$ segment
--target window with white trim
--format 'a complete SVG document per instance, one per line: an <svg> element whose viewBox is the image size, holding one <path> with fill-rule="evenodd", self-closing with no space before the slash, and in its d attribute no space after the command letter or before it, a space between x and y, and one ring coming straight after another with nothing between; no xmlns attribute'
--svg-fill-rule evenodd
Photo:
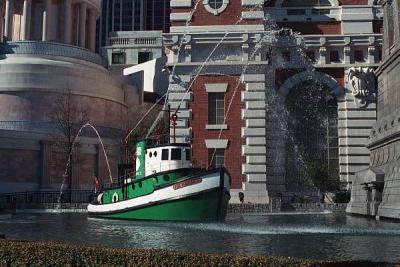
<svg viewBox="0 0 400 267"><path fill-rule="evenodd" d="M218 15L224 11L227 7L229 3L229 0L203 0L203 4L206 10L211 13L215 15Z"/></svg>
<svg viewBox="0 0 400 267"><path fill-rule="evenodd" d="M209 159L208 157L208 162L212 164L210 165L215 168L223 167L224 165L224 154L225 150L220 148L211 148L213 149L208 149L208 153Z"/></svg>
<svg viewBox="0 0 400 267"><path fill-rule="evenodd" d="M225 107L224 98L225 94L223 93L209 93L208 96L208 124L213 125L220 125L224 123L224 119Z"/></svg>
<svg viewBox="0 0 400 267"><path fill-rule="evenodd" d="M217 9L221 8L223 4L223 0L209 0L208 2L209 6L213 9Z"/></svg>

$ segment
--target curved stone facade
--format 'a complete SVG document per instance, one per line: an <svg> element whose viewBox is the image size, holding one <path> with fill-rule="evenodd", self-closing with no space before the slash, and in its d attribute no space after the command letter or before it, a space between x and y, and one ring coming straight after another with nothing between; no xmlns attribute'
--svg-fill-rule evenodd
<svg viewBox="0 0 400 267"><path fill-rule="evenodd" d="M27 40L53 41L76 45L94 51L95 47L96 20L100 14L101 4L101 0L66 0L62 1L54 0L44 0L40 1L26 0L5 0L0 2L0 25L5 39L10 41Z"/></svg>
<svg viewBox="0 0 400 267"><path fill-rule="evenodd" d="M115 176L119 159L119 148L117 144L125 126L127 108L125 102L125 95L122 84L113 79L109 72L101 65L102 61L99 56L87 50L77 47L62 44L32 41L9 42L0 46L1 55L0 66L0 151L1 157L0 166L4 171L0 176L0 183L4 191L17 191L51 189L58 189L62 181L62 175L65 170L65 161L61 152L54 143L54 132L58 130L52 114L56 112L59 98L68 96L73 104L84 111L86 120L93 124L98 129L106 144L113 173ZM108 178L109 174L97 139L94 134L89 131L84 131L85 137L79 139L74 164L72 188L81 189L87 189L92 187L93 176Z"/></svg>
<svg viewBox="0 0 400 267"><path fill-rule="evenodd" d="M66 154L60 147L60 139L64 140L54 115L60 111L61 100L67 98L69 103L74 107L73 117L81 117L79 123L89 122L97 128L103 140L113 176L117 174L117 165L120 161L120 140L126 127L128 102L137 104L135 92L127 92L133 88L123 84L108 72L104 59L93 52L95 48L96 19L100 14L101 0L2 0L0 4L0 35L3 41L0 45L0 170L0 192L9 192L39 190L59 190L66 167ZM94 176L107 180L110 176L103 151L94 132L86 128L76 144L72 160L71 181L67 181L67 188L78 189L92 189Z"/></svg>

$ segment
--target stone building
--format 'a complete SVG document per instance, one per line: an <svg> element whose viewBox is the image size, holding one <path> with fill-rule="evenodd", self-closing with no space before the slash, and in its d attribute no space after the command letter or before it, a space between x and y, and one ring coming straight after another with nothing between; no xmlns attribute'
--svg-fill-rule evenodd
<svg viewBox="0 0 400 267"><path fill-rule="evenodd" d="M384 34L383 61L380 67L376 71L378 78L377 121L372 130L367 145L371 153L370 158L370 164L369 168L358 173L352 187L351 200L346 210L350 213L381 217L386 217L400 219L400 145L398 137L400 132L400 104L399 100L400 90L400 5L400 1L390 0L385 1L379 1L382 3L384 12Z"/></svg>
<svg viewBox="0 0 400 267"><path fill-rule="evenodd" d="M295 188L306 183L301 174L308 162L325 165L329 176L349 189L357 171L369 166L369 152L365 145L371 128L376 118L375 92L371 90L369 94L359 94L351 84L356 76L370 76L371 70L379 66L382 50L382 16L380 6L372 0L294 0L286 1L230 0L200 1L197 5L187 0L171 0L171 32L164 35L164 42L169 51L169 64L171 72L168 101L173 111L178 109L177 142L191 142L193 146L193 160L202 167L224 165L232 175L232 202L238 202L238 192L244 192L245 202L266 203L270 197L291 198L296 191L314 190L305 188ZM290 29L297 34L290 35Z"/></svg>
<svg viewBox="0 0 400 267"><path fill-rule="evenodd" d="M58 100L67 98L74 110L73 117L81 117L94 125L99 131L103 139L110 164L112 174L116 175L120 152L119 141L126 127L127 102L132 107L137 109L139 96L133 88L113 78L106 68L105 62L99 55L94 53L95 45L96 19L100 16L101 0L66 0L62 1L50 0L35 1L29 0L1 0L0 5L0 27L4 41L0 46L0 167L0 192L6 192L34 190L59 190L65 168L65 156L55 144L54 135L59 132L52 117L59 106ZM92 189L94 175L106 180L110 177L103 153L95 134L87 128L79 140L74 153L71 188L76 189Z"/></svg>
<svg viewBox="0 0 400 267"><path fill-rule="evenodd" d="M169 17L170 1L168 0L102 0L102 14L100 17L98 25L98 37L99 39L98 44L99 48L105 46L112 45L108 40L110 33L118 31L157 31L168 32L170 25Z"/></svg>

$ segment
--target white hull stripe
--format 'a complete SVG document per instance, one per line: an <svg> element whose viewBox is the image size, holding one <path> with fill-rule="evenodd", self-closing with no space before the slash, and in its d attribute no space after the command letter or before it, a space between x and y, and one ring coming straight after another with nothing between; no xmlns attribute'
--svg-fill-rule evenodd
<svg viewBox="0 0 400 267"><path fill-rule="evenodd" d="M119 202L107 204L97 205L88 204L88 212L93 213L112 213L117 212L123 210L134 209L135 207L146 206L152 203L157 202L162 202L168 199L174 199L179 198L186 195L191 195L196 194L200 192L212 190L220 187L220 171L212 173L202 176L198 176L202 178L201 183L196 184L175 190L172 185L155 191L151 194ZM225 189L229 192L229 180L225 181L230 178L226 174L224 177L224 185Z"/></svg>

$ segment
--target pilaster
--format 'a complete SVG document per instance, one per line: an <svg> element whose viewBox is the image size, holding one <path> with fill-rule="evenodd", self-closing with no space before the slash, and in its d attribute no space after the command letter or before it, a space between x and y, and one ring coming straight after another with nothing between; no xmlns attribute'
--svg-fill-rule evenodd
<svg viewBox="0 0 400 267"><path fill-rule="evenodd" d="M191 139L191 128L189 127L189 123L191 119L191 115L192 111L189 107L189 103L191 100L191 92L186 93L187 87L189 84L191 79L190 75L181 75L170 79L168 101L170 108L172 114L177 111L178 121L175 130L177 143L188 143ZM173 133L173 129L171 126L170 131L171 137Z"/></svg>
<svg viewBox="0 0 400 267"><path fill-rule="evenodd" d="M267 189L266 162L267 162L265 145L266 147L266 129L265 120L266 108L265 104L266 96L266 77L265 73L260 74L243 74L241 78L246 86L246 91L242 92L241 99L245 104L245 109L242 110L242 119L245 120L245 127L242 128L242 137L247 141L242 149L242 154L245 158L246 162L242 167L242 173L246 175L246 180L242 185L242 189L245 198L245 202L260 203L268 203L269 201ZM238 199L232 199L231 202L238 202ZM232 194L235 196L238 194Z"/></svg>

